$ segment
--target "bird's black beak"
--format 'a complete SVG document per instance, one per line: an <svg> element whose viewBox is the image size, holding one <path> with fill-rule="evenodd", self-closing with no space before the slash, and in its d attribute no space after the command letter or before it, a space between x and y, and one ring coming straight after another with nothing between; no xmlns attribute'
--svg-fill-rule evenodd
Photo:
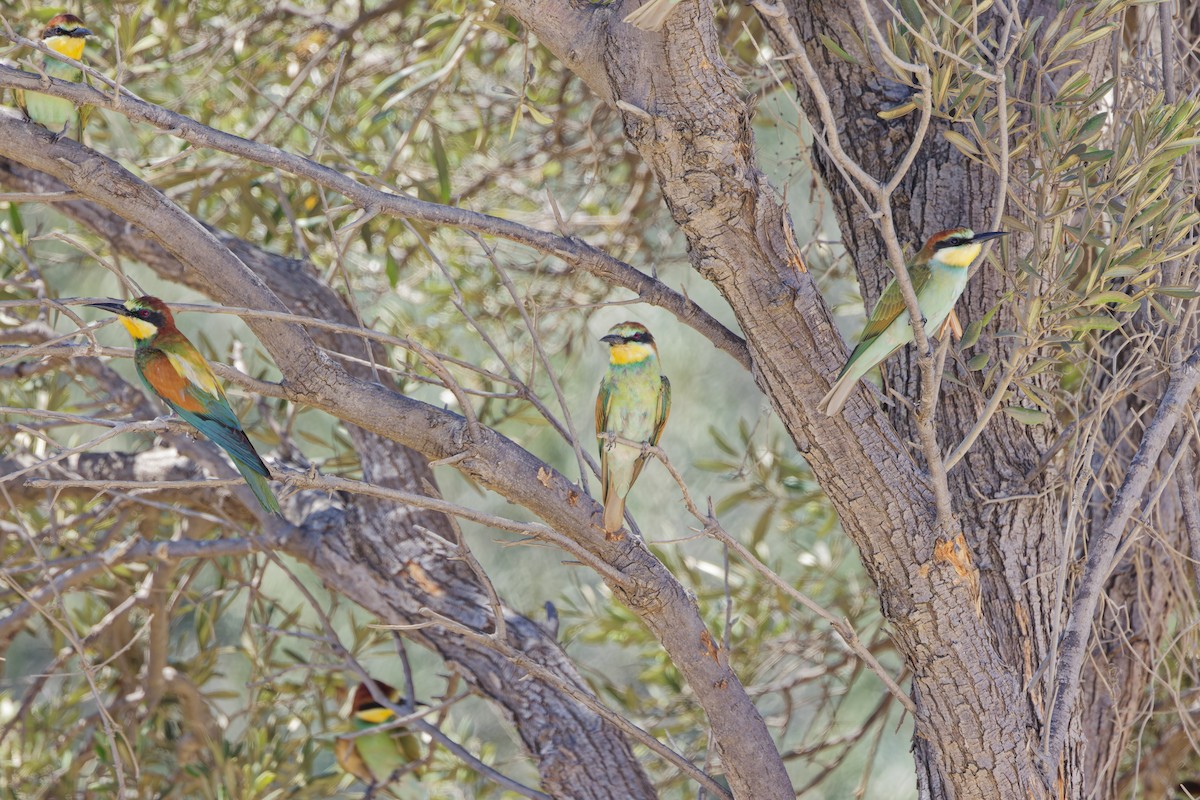
<svg viewBox="0 0 1200 800"><path fill-rule="evenodd" d="M986 241L1007 235L1011 232L1005 231L995 231L991 232L985 232L975 233L971 242L978 243Z"/></svg>
<svg viewBox="0 0 1200 800"><path fill-rule="evenodd" d="M93 32L88 29L84 28L78 28L71 32L71 37L83 37L94 36Z"/></svg>
<svg viewBox="0 0 1200 800"><path fill-rule="evenodd" d="M599 340L610 345L621 344L625 341L624 337L617 334L608 334Z"/></svg>
<svg viewBox="0 0 1200 800"><path fill-rule="evenodd" d="M118 301L111 301L113 302L93 303L85 304L88 306L98 308L120 315L125 316L129 315L129 311L124 305Z"/></svg>

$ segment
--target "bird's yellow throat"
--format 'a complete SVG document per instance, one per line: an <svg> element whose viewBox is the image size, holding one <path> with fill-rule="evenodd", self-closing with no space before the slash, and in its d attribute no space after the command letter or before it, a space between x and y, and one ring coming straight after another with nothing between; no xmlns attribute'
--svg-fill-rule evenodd
<svg viewBox="0 0 1200 800"><path fill-rule="evenodd" d="M371 724L381 724L389 721L395 717L394 713L391 709L384 707L379 707L363 710L358 712L354 715L360 721Z"/></svg>
<svg viewBox="0 0 1200 800"><path fill-rule="evenodd" d="M610 346L610 363L614 365L624 365L642 361L654 354L654 348L650 345L638 342L628 342Z"/></svg>
<svg viewBox="0 0 1200 800"><path fill-rule="evenodd" d="M134 339L139 340L151 338L157 333L157 327L150 323L136 318L124 316L117 317Z"/></svg>
<svg viewBox="0 0 1200 800"><path fill-rule="evenodd" d="M60 36L54 36L43 41L48 47L65 56L76 60L80 59L83 53L86 39L82 37Z"/></svg>
<svg viewBox="0 0 1200 800"><path fill-rule="evenodd" d="M937 260L947 266L958 268L964 268L969 266L979 254L982 248L982 243L969 243L952 248L947 248L936 255Z"/></svg>

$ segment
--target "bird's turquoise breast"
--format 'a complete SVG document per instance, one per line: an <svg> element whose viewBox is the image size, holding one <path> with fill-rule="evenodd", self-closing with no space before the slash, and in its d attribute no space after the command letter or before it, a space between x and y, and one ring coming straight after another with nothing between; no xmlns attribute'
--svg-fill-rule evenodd
<svg viewBox="0 0 1200 800"><path fill-rule="evenodd" d="M934 335L946 318L965 288L968 275L968 269L947 267L935 263L932 268L932 273L929 279L918 295L918 303L926 322L925 330L928 335ZM905 308L890 327L895 334L891 339L897 341L912 342L912 334L908 310Z"/></svg>
<svg viewBox="0 0 1200 800"><path fill-rule="evenodd" d="M945 319L965 289L968 276L968 268L943 267L935 262L932 267L933 272L920 298L920 307L927 321L926 332L932 335Z"/></svg>

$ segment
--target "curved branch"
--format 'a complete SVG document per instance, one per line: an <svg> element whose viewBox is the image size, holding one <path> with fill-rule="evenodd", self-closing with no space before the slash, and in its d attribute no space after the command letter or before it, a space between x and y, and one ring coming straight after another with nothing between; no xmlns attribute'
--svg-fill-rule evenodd
<svg viewBox="0 0 1200 800"><path fill-rule="evenodd" d="M623 580L607 581L616 595L641 617L672 658L720 735L717 748L726 755L726 767L752 783L776 754L767 735L765 752L757 733L767 734L761 716L705 626L694 599L635 536L609 543L596 524L602 508L562 475L507 438L484 427L473 440L462 417L399 394L379 384L348 373L321 351L298 325L258 319L249 323L284 375L287 387L310 405L433 459L454 458L453 466L483 486L528 509L593 556L613 567ZM208 294L220 302L283 311L277 297L213 235L155 190L113 161L67 139L54 143L43 128L0 116L0 154L55 176L80 194L139 227L192 272ZM306 558L321 570L327 582L369 608L389 608L379 589L365 589L361 580L347 580L364 569L356 548L319 538ZM404 547L388 532L387 519L396 512L393 504L382 504L376 519L367 513L363 525L374 525L371 542L393 549ZM377 560L393 566L386 579L389 587L405 563L391 556ZM526 741L543 760L553 757L538 741ZM445 615L462 620L465 609ZM446 567L436 561L427 568Z"/></svg>
<svg viewBox="0 0 1200 800"><path fill-rule="evenodd" d="M68 99L80 105L89 104L109 109L136 121L144 122L175 135L196 146L218 150L275 169L306 178L353 201L367 213L379 213L457 227L519 243L546 254L558 257L570 266L636 293L643 301L665 309L710 340L714 346L730 355L746 369L752 368L745 342L694 302L655 279L575 237L559 236L486 214L431 203L367 187L336 170L279 149L207 127L187 117L128 95L112 96L83 85L53 79L46 87L39 76L0 64L0 87L37 91Z"/></svg>

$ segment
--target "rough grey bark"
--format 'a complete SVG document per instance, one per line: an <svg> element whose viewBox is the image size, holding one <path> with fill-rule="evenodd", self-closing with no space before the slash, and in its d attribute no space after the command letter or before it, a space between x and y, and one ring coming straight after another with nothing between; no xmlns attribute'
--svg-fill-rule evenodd
<svg viewBox="0 0 1200 800"><path fill-rule="evenodd" d="M595 524L601 508L565 477L507 439L484 427L474 434L463 418L353 377L314 346L309 334L294 325L258 320L249 324L285 374L285 389L300 400L369 431L416 450L428 459L457 458L453 465L474 480L538 514L560 535L552 540L597 567L616 595L641 617L669 653L720 733L715 740L735 792L752 797L763 776L782 769L762 719L702 620L692 597L635 536L610 543ZM208 231L114 162L67 139L52 144L43 129L0 116L0 155L54 176L82 195L135 225L188 268L208 295L223 303L286 311L277 297ZM785 796L777 791L758 797Z"/></svg>
<svg viewBox="0 0 1200 800"><path fill-rule="evenodd" d="M919 466L882 411L860 398L852 399L843 418L819 418L814 409L845 357L829 311L808 273L800 271L783 206L757 168L749 122L750 109L721 59L710 10L702 3L684 3L660 36L641 35L618 23L625 7L579 9L573 18L544 23L547 3L511 1L505 5L583 77L598 95L621 108L628 136L656 172L675 219L687 236L693 266L720 289L734 311L750 345L757 379L820 480L880 590L883 610L914 673L918 735L931 740L940 770L948 774L963 797L1008 797L1043 791L1031 753L1030 724L1018 679L1007 667L979 610L979 578L962 538L938 542L932 495ZM975 703L962 703L964 681Z"/></svg>

